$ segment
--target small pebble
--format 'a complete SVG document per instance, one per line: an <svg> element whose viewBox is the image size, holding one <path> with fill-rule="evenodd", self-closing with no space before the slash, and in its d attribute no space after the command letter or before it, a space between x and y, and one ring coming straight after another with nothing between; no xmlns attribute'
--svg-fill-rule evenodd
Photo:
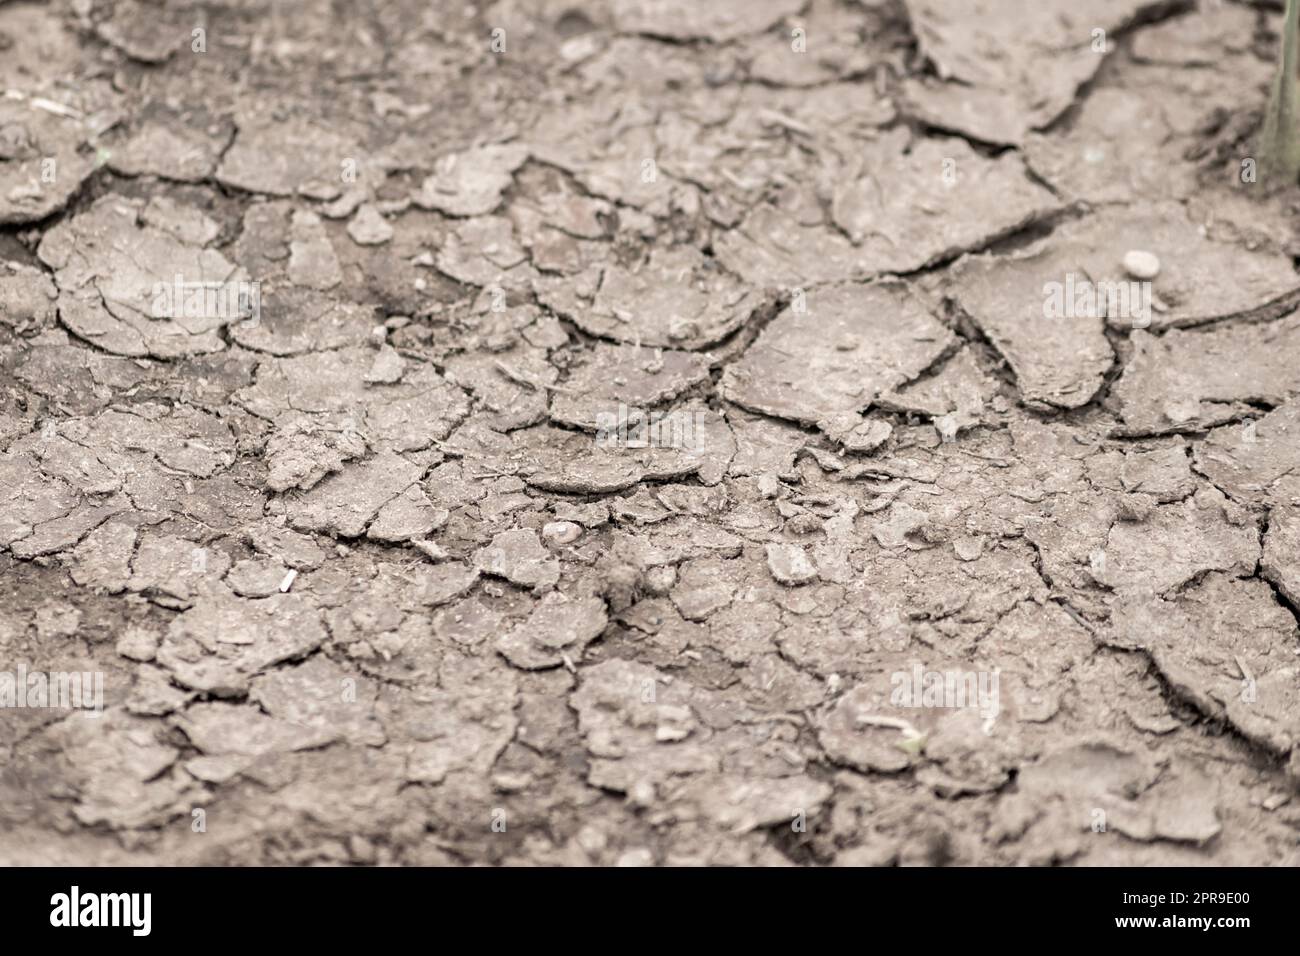
<svg viewBox="0 0 1300 956"><path fill-rule="evenodd" d="M806 512L802 512L791 517L785 524L785 529L792 534L802 535L815 533L823 529L823 520L816 515Z"/></svg>
<svg viewBox="0 0 1300 956"><path fill-rule="evenodd" d="M1139 280L1154 280L1160 272L1160 260L1152 253L1141 250L1131 250L1123 256L1123 266L1130 276Z"/></svg>
<svg viewBox="0 0 1300 956"><path fill-rule="evenodd" d="M565 521L548 522L542 529L542 538L547 544L562 545L571 543L579 538L582 532L581 526L573 522Z"/></svg>

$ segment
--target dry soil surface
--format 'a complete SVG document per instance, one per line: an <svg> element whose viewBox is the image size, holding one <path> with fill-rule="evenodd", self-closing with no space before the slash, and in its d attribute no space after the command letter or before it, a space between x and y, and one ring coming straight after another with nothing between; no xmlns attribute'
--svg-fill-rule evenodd
<svg viewBox="0 0 1300 956"><path fill-rule="evenodd" d="M0 672L102 674L103 714L30 706L0 708L0 863L1051 864L1295 864L1300 826L1300 329L1296 189L1267 197L1251 177L1250 135L1270 80L1280 11L1242 3L1153 0L517 0L497 3L74 0L0 3ZM621 410L634 421L669 415L647 442L609 426ZM177 283L244 292L184 308Z"/></svg>

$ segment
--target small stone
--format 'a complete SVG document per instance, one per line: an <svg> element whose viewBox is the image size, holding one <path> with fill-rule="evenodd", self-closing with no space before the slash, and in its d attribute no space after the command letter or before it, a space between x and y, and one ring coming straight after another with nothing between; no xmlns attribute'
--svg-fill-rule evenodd
<svg viewBox="0 0 1300 956"><path fill-rule="evenodd" d="M1290 795L1283 793L1273 793L1262 802L1263 808L1268 811L1273 811L1288 803L1290 799Z"/></svg>
<svg viewBox="0 0 1300 956"><path fill-rule="evenodd" d="M757 483L758 492L764 499L772 499L777 497L780 492L780 484L777 478L769 472L759 476Z"/></svg>
<svg viewBox="0 0 1300 956"><path fill-rule="evenodd" d="M1160 271L1160 262L1157 256L1152 253L1142 250L1131 250L1123 256L1123 266L1130 276L1139 280L1152 280L1157 277Z"/></svg>
<svg viewBox="0 0 1300 956"><path fill-rule="evenodd" d="M802 535L812 534L822 531L824 526L823 520L814 514L807 512L801 512L790 518L785 525L785 530L791 534Z"/></svg>
<svg viewBox="0 0 1300 956"><path fill-rule="evenodd" d="M542 537L545 543L549 546L565 545L577 540L582 534L582 526L570 521L558 521L545 524L542 530Z"/></svg>

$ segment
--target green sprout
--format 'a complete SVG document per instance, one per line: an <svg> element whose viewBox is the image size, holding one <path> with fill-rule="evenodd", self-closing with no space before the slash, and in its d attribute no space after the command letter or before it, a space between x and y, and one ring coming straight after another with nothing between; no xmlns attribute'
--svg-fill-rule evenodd
<svg viewBox="0 0 1300 956"><path fill-rule="evenodd" d="M1279 183L1294 186L1300 178L1300 64L1297 47L1300 43L1300 0L1286 0L1286 7L1279 67L1272 91L1258 146L1261 181L1270 187Z"/></svg>

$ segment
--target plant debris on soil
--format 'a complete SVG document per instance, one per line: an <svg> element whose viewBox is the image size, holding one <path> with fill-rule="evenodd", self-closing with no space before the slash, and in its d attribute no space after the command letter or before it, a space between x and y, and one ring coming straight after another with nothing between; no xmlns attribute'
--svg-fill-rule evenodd
<svg viewBox="0 0 1300 956"><path fill-rule="evenodd" d="M0 860L2 864L1248 865L1300 863L1300 190L1258 182L1252 137L1272 82L1282 16L1265 4L1179 0L503 0L476 5L0 0ZM87 679L80 708L51 699L60 674Z"/></svg>

